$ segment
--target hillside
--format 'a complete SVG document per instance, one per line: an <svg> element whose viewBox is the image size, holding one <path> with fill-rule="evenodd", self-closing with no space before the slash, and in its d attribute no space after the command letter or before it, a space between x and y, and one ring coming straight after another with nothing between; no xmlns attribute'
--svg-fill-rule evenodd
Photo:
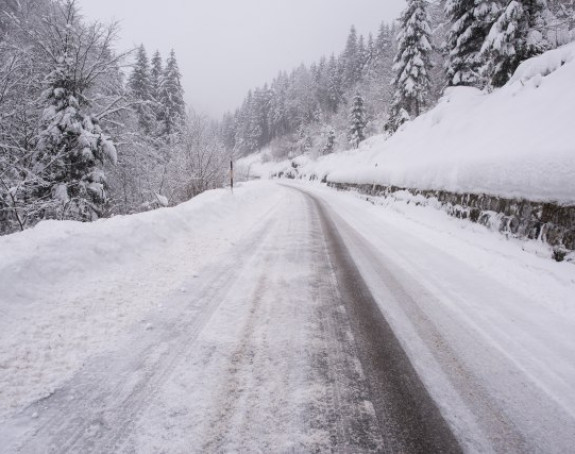
<svg viewBox="0 0 575 454"><path fill-rule="evenodd" d="M575 76L575 42L524 62L505 86L490 93L467 87L449 88L436 107L405 125L391 137L381 135L370 138L361 144L359 149L335 153L315 159L305 156L296 157L293 161L272 162L266 151L245 158L238 164L245 174L266 178L281 173L304 178L315 178L333 183L370 184L427 190L443 190L458 193L488 194L502 197L575 204L575 133L572 124L575 113L575 92L572 87Z"/></svg>

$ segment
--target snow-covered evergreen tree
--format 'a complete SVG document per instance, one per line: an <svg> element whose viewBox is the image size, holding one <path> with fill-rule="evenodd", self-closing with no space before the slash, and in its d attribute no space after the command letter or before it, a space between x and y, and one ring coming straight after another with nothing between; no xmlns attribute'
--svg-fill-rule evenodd
<svg viewBox="0 0 575 454"><path fill-rule="evenodd" d="M349 33L345 49L341 58L343 65L343 77L342 81L345 88L350 88L355 87L355 85L359 80L361 72L361 59L359 45L359 40L356 29L352 26Z"/></svg>
<svg viewBox="0 0 575 454"><path fill-rule="evenodd" d="M366 117L364 105L364 101L361 95L358 92L354 97L350 117L350 123L349 138L350 142L354 148L358 148L360 142L366 139L365 138L364 132L366 124Z"/></svg>
<svg viewBox="0 0 575 454"><path fill-rule="evenodd" d="M253 118L252 112L253 106L253 94L250 90L246 98L245 98L241 107L236 114L236 122L235 151L240 157L253 152L257 149L257 140L254 140L254 136L258 135L260 131L254 131L252 120Z"/></svg>
<svg viewBox="0 0 575 454"><path fill-rule="evenodd" d="M375 45L375 41L371 32L368 36L368 42L366 50L365 59L364 72L369 73L375 65L376 61L377 53Z"/></svg>
<svg viewBox="0 0 575 454"><path fill-rule="evenodd" d="M431 38L431 42L433 50L430 56L433 66L430 71L430 104L434 104L442 95L446 84L446 50L445 46L450 25L445 12L444 2L428 3L427 10L430 27L432 31Z"/></svg>
<svg viewBox="0 0 575 454"><path fill-rule="evenodd" d="M185 118L185 102L183 97L184 93L181 83L181 73L180 73L174 50L172 50L167 60L160 89L159 100L161 112L160 120L163 126L163 135L170 136L177 132L178 126Z"/></svg>
<svg viewBox="0 0 575 454"><path fill-rule="evenodd" d="M546 36L549 42L552 47L557 47L573 41L575 40L575 0L548 0L548 4L551 15L547 20L548 23Z"/></svg>
<svg viewBox="0 0 575 454"><path fill-rule="evenodd" d="M159 101L164 72L162 58L160 52L156 51L153 56L151 64L150 77L151 93L152 97L155 101Z"/></svg>
<svg viewBox="0 0 575 454"><path fill-rule="evenodd" d="M369 55L367 46L363 35L360 35L358 41L357 57L356 66L356 71L357 83L361 80L363 72L367 64L369 59Z"/></svg>
<svg viewBox="0 0 575 454"><path fill-rule="evenodd" d="M390 111L389 116L384 128L387 133L393 133L404 123L412 119L410 115L405 108L400 98L398 98L396 93L396 97L394 97Z"/></svg>
<svg viewBox="0 0 575 454"><path fill-rule="evenodd" d="M269 118L270 128L270 136L274 137L283 135L287 133L289 129L287 117L287 110L286 106L287 100L287 93L289 81L286 72L281 72L272 84L272 96L270 102L270 113Z"/></svg>
<svg viewBox="0 0 575 454"><path fill-rule="evenodd" d="M395 89L393 110L400 112L402 108L413 118L420 115L422 108L427 104L430 80L429 70L431 66L429 55L432 50L430 42L430 31L426 9L426 2L422 0L408 0L407 7L402 14L401 19L400 32L398 36L398 50L394 62L393 68L395 76L392 82ZM395 130L398 125L392 124L388 129Z"/></svg>
<svg viewBox="0 0 575 454"><path fill-rule="evenodd" d="M321 151L322 155L331 154L334 150L336 137L334 129L330 127L325 135L325 143Z"/></svg>
<svg viewBox="0 0 575 454"><path fill-rule="evenodd" d="M381 114L387 111L391 102L393 94L393 88L391 84L394 75L393 70L393 63L396 52L396 40L394 39L395 33L389 25L382 23L375 41L374 58L369 67L364 79L361 90L365 97L369 100L375 111Z"/></svg>
<svg viewBox="0 0 575 454"><path fill-rule="evenodd" d="M134 97L140 100L150 100L152 95L152 89L150 67L145 47L142 45L137 49L136 60L128 81L128 85Z"/></svg>
<svg viewBox="0 0 575 454"><path fill-rule="evenodd" d="M160 52L156 50L151 60L150 75L151 108L154 122L154 134L161 137L164 133L163 116L164 118L164 109L161 103L162 90L164 79L164 71L162 58Z"/></svg>
<svg viewBox="0 0 575 454"><path fill-rule="evenodd" d="M138 115L139 124L143 131L148 133L152 130L155 118L152 106L153 97L152 92L153 92L149 62L145 48L142 44L137 50L136 61L128 81L128 87L135 102L135 109Z"/></svg>
<svg viewBox="0 0 575 454"><path fill-rule="evenodd" d="M500 14L490 31L482 47L482 52L486 61L483 70L491 86L498 87L504 85L510 78L521 62L545 51L549 47L544 35L545 20L544 16L547 6L545 0L510 0Z"/></svg>
<svg viewBox="0 0 575 454"><path fill-rule="evenodd" d="M317 103L319 107L318 117L322 117L327 113L331 112L329 97L329 81L328 62L324 55L320 60L318 65L315 65L317 70L312 71L313 77L313 89Z"/></svg>
<svg viewBox="0 0 575 454"><path fill-rule="evenodd" d="M481 74L481 69L485 62L481 50L485 40L500 8L500 0L447 0L445 8L452 25L447 37L448 56L446 66L448 85L456 86L463 85L480 87L484 85L484 80Z"/></svg>
<svg viewBox="0 0 575 454"><path fill-rule="evenodd" d="M104 187L106 181L102 167L106 159L116 164L116 149L111 139L102 131L99 119L89 113L90 102L86 92L93 82L89 72L85 73L79 65L83 63L77 56L90 51L90 46L98 45L98 34L90 36L79 28L75 4L71 1L65 5L66 23L60 30L58 35L60 44L58 55L54 55L53 67L45 82L46 89L43 95L44 111L40 127L39 138L36 148L34 171L38 177L34 189L35 195L42 205L40 212L42 218L68 218L86 221L95 219L101 215L101 207L106 199ZM106 54L101 51L96 54L101 56Z"/></svg>
<svg viewBox="0 0 575 454"><path fill-rule="evenodd" d="M223 144L226 150L231 153L235 147L235 137L237 125L233 114L227 113L223 117L220 126L220 135L222 139Z"/></svg>
<svg viewBox="0 0 575 454"><path fill-rule="evenodd" d="M326 71L327 73L327 81L328 85L327 89L329 110L333 113L337 112L338 108L342 102L343 98L343 89L342 85L343 81L343 68L334 55L332 54L328 62Z"/></svg>

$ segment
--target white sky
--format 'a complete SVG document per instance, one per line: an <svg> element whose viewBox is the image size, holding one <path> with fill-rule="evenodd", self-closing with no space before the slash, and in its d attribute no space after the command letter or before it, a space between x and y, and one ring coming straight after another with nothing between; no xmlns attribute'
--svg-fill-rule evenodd
<svg viewBox="0 0 575 454"><path fill-rule="evenodd" d="M182 74L187 102L197 110L216 116L239 105L249 89L271 81L280 70L290 70L303 62L309 64L322 56L342 51L350 27L353 23L361 34L376 33L381 20L389 22L396 19L405 5L404 0L77 0L86 18L109 22L114 19L120 21L122 30L118 48L127 49L143 43L150 57L157 48L165 58L171 47L175 49Z"/></svg>

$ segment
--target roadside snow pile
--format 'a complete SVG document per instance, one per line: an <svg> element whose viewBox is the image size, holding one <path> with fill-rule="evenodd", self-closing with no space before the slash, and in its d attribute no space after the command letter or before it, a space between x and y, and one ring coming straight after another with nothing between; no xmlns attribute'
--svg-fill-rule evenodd
<svg viewBox="0 0 575 454"><path fill-rule="evenodd" d="M566 204L575 204L575 129L572 122L575 117L575 42L524 62L508 84L490 94L468 87L450 88L434 109L406 124L393 137L376 136L362 143L360 149L336 153L305 164L299 168L299 174L341 183L391 185L407 188L442 190L461 193L483 193L509 198L524 198L534 201L554 201ZM251 173L266 177L282 168L276 163L255 163L251 160ZM283 168L289 168L289 163L283 163Z"/></svg>
<svg viewBox="0 0 575 454"><path fill-rule="evenodd" d="M278 204L282 192L265 190L271 183L262 182L248 187L238 187L233 196L228 190L209 191L175 208L165 208L141 214L102 220L92 223L65 221L43 221L31 230L0 237L0 422L5 415L49 394L60 384L75 373L89 356L114 349L118 339L136 325L146 330L154 329L147 319L149 311L174 304L173 289L180 289L213 260L225 253L249 231L260 225L262 215Z"/></svg>
<svg viewBox="0 0 575 454"><path fill-rule="evenodd" d="M144 257L147 252L161 248L174 239L189 234L196 228L208 220L219 215L218 211L223 207L230 209L231 198L225 191L210 191L199 196L191 201L174 208L162 209L131 216L120 216L110 219L103 219L93 223L83 223L71 221L43 221L34 228L20 233L0 237L0 286L2 293L0 300L0 309L9 310L19 303L30 301L30 296L34 294L36 286L44 286L56 280L81 280L87 275L105 270L110 265L129 261L136 257Z"/></svg>

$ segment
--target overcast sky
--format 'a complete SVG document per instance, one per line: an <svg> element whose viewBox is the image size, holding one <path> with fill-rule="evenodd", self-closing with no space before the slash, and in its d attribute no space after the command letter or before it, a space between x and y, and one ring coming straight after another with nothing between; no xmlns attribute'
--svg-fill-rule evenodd
<svg viewBox="0 0 575 454"><path fill-rule="evenodd" d="M353 23L361 34L376 33L380 22L395 20L405 5L405 0L77 0L86 18L107 22L119 20L122 28L119 49L126 49L143 43L150 56L157 48L165 57L171 48L175 49L182 74L188 104L213 116L220 116L224 111L233 110L240 104L249 89L271 81L279 70L289 70L303 62L308 64L343 48L350 27Z"/></svg>

